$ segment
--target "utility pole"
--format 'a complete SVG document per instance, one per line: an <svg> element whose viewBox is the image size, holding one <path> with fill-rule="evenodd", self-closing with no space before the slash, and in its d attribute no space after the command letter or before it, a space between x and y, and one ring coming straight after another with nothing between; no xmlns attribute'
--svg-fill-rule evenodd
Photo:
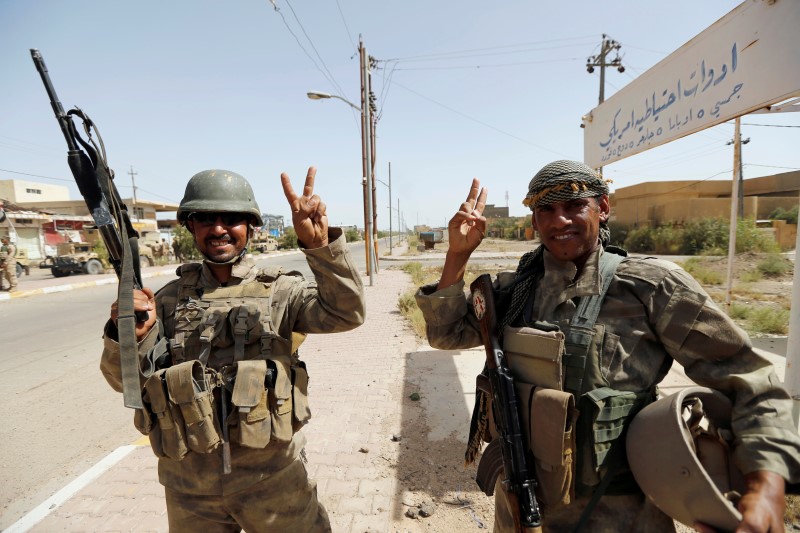
<svg viewBox="0 0 800 533"><path fill-rule="evenodd" d="M619 51L621 44L610 38L605 34L602 34L602 40L600 54L587 58L586 69L589 74L594 73L594 67L600 67L600 73L599 104L604 103L605 71L605 67L616 67L619 73L623 73L625 69L621 62L621 58L619 55ZM607 57L612 51L616 53L614 59L607 61ZM598 171L602 177L602 167L598 167Z"/></svg>
<svg viewBox="0 0 800 533"><path fill-rule="evenodd" d="M376 140L377 108L375 102L375 96L372 90L371 77L371 69L375 59L367 55L367 86L368 106L370 114L370 133L372 186L371 191L373 220L372 224L373 230L373 253L376 272L379 271L378 234L378 223L377 219L378 215L375 171L376 165Z"/></svg>
<svg viewBox="0 0 800 533"><path fill-rule="evenodd" d="M735 122L735 129L734 138L725 144L734 146L734 179L738 179L738 215L740 219L744 219L744 201L743 168L741 145L749 143L750 139L742 139L740 129L740 117L736 117Z"/></svg>
<svg viewBox="0 0 800 533"><path fill-rule="evenodd" d="M389 199L389 255L392 255L393 246L392 235L392 208L391 185L391 162L388 162L388 177Z"/></svg>
<svg viewBox="0 0 800 533"><path fill-rule="evenodd" d="M137 196L136 192L137 190L134 179L134 176L139 174L133 171L133 168L131 164L130 170L128 174L131 176L133 195L133 206L134 216L138 219L136 212L137 202Z"/></svg>
<svg viewBox="0 0 800 533"><path fill-rule="evenodd" d="M370 68L367 54L361 37L359 43L359 49L361 81L362 149L363 159L362 157L364 175L362 183L363 187L365 218L365 239L367 259L367 270L370 281L370 286L374 286L374 274L376 270L374 250L373 211L373 163L371 115L369 103L369 84Z"/></svg>

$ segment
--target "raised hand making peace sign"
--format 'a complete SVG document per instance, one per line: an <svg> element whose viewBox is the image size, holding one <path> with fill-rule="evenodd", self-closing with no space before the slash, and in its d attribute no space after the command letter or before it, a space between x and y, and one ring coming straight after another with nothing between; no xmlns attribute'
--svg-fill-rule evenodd
<svg viewBox="0 0 800 533"><path fill-rule="evenodd" d="M474 177L466 201L461 204L458 210L448 223L448 231L449 245L438 287L441 290L463 279L469 257L480 244L485 235L486 229L486 220L483 214L488 193L488 188L481 188L479 180Z"/></svg>
<svg viewBox="0 0 800 533"><path fill-rule="evenodd" d="M316 168L312 166L308 170L302 196L298 196L293 189L288 174L282 172L281 179L284 192L291 209L293 226L301 244L307 248L316 248L328 246L328 222L325 204L318 195L313 194L314 183L316 172Z"/></svg>

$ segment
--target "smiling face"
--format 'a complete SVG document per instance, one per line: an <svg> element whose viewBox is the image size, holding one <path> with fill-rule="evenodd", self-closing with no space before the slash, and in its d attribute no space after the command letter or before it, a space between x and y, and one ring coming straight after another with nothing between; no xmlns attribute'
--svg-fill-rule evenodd
<svg viewBox="0 0 800 533"><path fill-rule="evenodd" d="M197 248L208 260L214 263L226 263L238 257L246 247L249 235L249 215L232 213L198 213L190 215L187 221L187 227L194 237Z"/></svg>
<svg viewBox="0 0 800 533"><path fill-rule="evenodd" d="M599 233L600 223L607 220L610 210L608 196L604 195L597 197L578 198L534 207L531 224L540 235L542 243L558 260L574 262L579 270L599 244Z"/></svg>

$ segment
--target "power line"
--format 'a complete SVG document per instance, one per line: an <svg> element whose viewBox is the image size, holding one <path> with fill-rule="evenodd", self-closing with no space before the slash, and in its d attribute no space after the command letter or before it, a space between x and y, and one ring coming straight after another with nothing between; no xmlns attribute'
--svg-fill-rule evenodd
<svg viewBox="0 0 800 533"><path fill-rule="evenodd" d="M398 86L414 94L435 104L461 116L467 119L482 125L495 131L512 138L535 147L541 150L545 151L564 157L569 158L570 156L565 154L536 144L528 140L515 135L495 127L478 119L465 114L446 105L424 95L397 82L393 82Z"/></svg>
<svg viewBox="0 0 800 533"><path fill-rule="evenodd" d="M337 7L344 26L349 39L356 53L358 48L351 34L345 18L340 4L339 0L336 0Z"/></svg>
<svg viewBox="0 0 800 533"><path fill-rule="evenodd" d="M34 174L17 171L5 169L0 168L0 171L16 174L53 180L60 181L75 182L71 179L59 178Z"/></svg>
<svg viewBox="0 0 800 533"><path fill-rule="evenodd" d="M544 41L539 41L516 44L481 48L469 49L448 52L444 52L429 54L425 54L387 59L382 61L411 61L422 60L422 58L434 58L444 56L449 56L457 54L465 54L473 52L481 52L491 50L497 50L507 48L515 48L534 45L546 44L563 41L576 40L587 40L592 36L577 37L559 39ZM582 46L587 43L578 43L571 45L564 45L561 47L578 46ZM512 51L504 53L518 53L521 51ZM467 55L466 57L474 57L474 55Z"/></svg>
<svg viewBox="0 0 800 533"><path fill-rule="evenodd" d="M752 126L772 127L787 128L800 128L800 125L783 125L765 124L745 123L741 123L741 125Z"/></svg>
<svg viewBox="0 0 800 533"><path fill-rule="evenodd" d="M453 66L449 67L445 66L439 67L423 67L397 68L394 70L403 71L442 70L455 70L476 69L499 68L524 65L551 63L574 61L582 61L583 57L573 57L569 58L534 61L528 61L508 63L462 66Z"/></svg>
<svg viewBox="0 0 800 533"><path fill-rule="evenodd" d="M282 12L278 7L275 0L269 0L275 10L279 15L285 26L289 32L294 38L298 45L304 53L314 65L323 75L328 82L337 90L339 96L343 97L343 92L334 79L326 73L327 67L323 70L312 56L303 45L298 37L289 25ZM287 3L291 10L291 5ZM311 43L312 48L315 46ZM293 8L292 11L294 13ZM296 14L295 17L297 19ZM305 33L304 28L303 31Z"/></svg>

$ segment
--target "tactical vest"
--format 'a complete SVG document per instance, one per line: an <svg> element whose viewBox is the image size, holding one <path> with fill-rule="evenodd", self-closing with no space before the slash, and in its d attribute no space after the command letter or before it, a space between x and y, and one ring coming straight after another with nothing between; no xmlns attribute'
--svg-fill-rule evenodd
<svg viewBox="0 0 800 533"><path fill-rule="evenodd" d="M534 456L544 502L550 507L569 503L576 494L592 493L609 468L612 445L619 440L632 417L645 405L654 400L654 390L635 392L612 389L604 377L608 370L601 367L605 326L595 323L607 291L622 256L608 250L600 256L601 289L599 294L581 298L574 314L567 324L558 323L559 333L536 337L530 336L531 328L507 328L504 334L504 345L510 362L518 361L516 368L512 366L523 397L523 417L528 418L529 446ZM625 476L624 455L613 467L616 479L607 493L630 493L637 489L632 479ZM514 351L527 344L525 351L537 358L514 357ZM542 387L559 389L553 392L541 391ZM519 369L519 360L528 367ZM612 449L625 448L623 442ZM542 377L542 370L553 375ZM534 324L546 328L547 324ZM525 382L535 383L526 387ZM542 363L543 359L553 364Z"/></svg>
<svg viewBox="0 0 800 533"><path fill-rule="evenodd" d="M145 412L137 412L136 428L148 435L157 456L180 460L189 452L209 453L222 443L224 451L229 441L246 447L263 448L273 441L287 443L310 418L307 395L308 375L304 363L298 359L297 349L306 335L294 334L292 340L280 337L270 315L275 304L285 304L288 295L275 290L275 281L283 273L279 270L260 270L255 281L205 290L199 284L202 266L196 263L182 265L178 270L179 277L177 297L164 296L162 302L166 310L174 309L174 316L163 317L164 336L147 356L154 370L144 385ZM167 368L159 368L165 359L172 362Z"/></svg>

